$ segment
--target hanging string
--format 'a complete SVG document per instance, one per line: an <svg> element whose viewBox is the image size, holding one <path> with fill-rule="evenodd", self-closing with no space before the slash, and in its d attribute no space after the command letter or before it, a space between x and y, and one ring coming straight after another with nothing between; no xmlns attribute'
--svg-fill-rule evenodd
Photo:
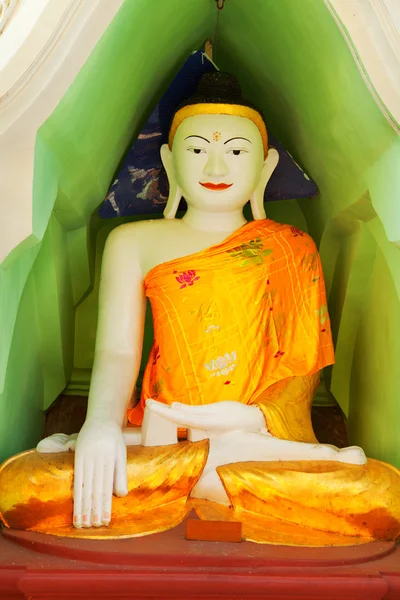
<svg viewBox="0 0 400 600"><path fill-rule="evenodd" d="M217 7L218 9L216 22L215 31L213 42L213 49L215 50L217 47L218 36L219 30L219 26L220 12L222 9L224 5L224 0L217 0ZM215 53L214 55L214 61L215 59Z"/></svg>
<svg viewBox="0 0 400 600"><path fill-rule="evenodd" d="M216 22L215 31L213 38L208 38L204 45L204 52L210 61L213 62L213 49L217 42L218 33L219 25L219 15L220 11L224 8L224 4L225 0L216 0L217 8L218 10Z"/></svg>

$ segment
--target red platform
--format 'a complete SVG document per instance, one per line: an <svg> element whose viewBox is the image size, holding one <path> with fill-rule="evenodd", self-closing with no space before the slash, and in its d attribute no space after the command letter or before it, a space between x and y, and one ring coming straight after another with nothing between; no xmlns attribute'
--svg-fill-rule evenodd
<svg viewBox="0 0 400 600"><path fill-rule="evenodd" d="M79 598L83 600L128 598L156 600L173 599L192 600L299 599L310 600L321 599L400 600L400 547L390 542L377 542L372 544L340 548L298 548L252 544L248 542L230 543L188 541L184 539L185 523L165 533L135 539L108 541L62 539L47 535L3 529L0 539L0 599L5 600L28 598L53 600Z"/></svg>

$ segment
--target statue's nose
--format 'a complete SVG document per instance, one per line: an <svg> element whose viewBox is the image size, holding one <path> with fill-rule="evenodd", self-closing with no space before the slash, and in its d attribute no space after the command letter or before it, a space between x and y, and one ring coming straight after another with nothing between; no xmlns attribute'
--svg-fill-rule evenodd
<svg viewBox="0 0 400 600"><path fill-rule="evenodd" d="M224 159L224 155L219 152L210 152L208 160L204 168L204 174L213 177L224 177L229 173L229 169Z"/></svg>

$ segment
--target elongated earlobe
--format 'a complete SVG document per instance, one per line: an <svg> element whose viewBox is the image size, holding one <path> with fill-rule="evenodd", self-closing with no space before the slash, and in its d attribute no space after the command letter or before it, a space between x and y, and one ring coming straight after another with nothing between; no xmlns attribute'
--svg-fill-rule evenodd
<svg viewBox="0 0 400 600"><path fill-rule="evenodd" d="M264 206L264 197L265 189L279 161L279 154L277 150L270 147L267 157L264 162L264 165L259 183L250 199L250 204L254 220L261 220L266 218L266 214Z"/></svg>
<svg viewBox="0 0 400 600"><path fill-rule="evenodd" d="M182 195L176 179L174 165L173 167L172 153L167 144L164 144L161 148L160 152L162 161L168 178L169 186L169 195L167 203L163 213L165 219L174 219L176 215Z"/></svg>

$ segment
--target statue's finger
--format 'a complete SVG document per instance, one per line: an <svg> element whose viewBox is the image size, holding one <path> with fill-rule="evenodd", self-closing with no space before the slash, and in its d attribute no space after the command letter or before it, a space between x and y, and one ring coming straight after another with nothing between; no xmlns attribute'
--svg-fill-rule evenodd
<svg viewBox="0 0 400 600"><path fill-rule="evenodd" d="M157 412L157 414L163 414L168 415L172 408L171 406L157 401L151 401L151 403L147 403L146 405L146 409L152 412Z"/></svg>
<svg viewBox="0 0 400 600"><path fill-rule="evenodd" d="M103 525L108 525L111 519L112 501L112 495L114 483L114 465L111 461L107 461L104 467L103 487L102 508L102 521Z"/></svg>
<svg viewBox="0 0 400 600"><path fill-rule="evenodd" d="M119 444L118 444L115 463L114 484L114 492L118 497L122 497L128 495L127 476L126 457L127 453L126 446L123 441Z"/></svg>
<svg viewBox="0 0 400 600"><path fill-rule="evenodd" d="M180 410L182 414L193 415L207 415L214 414L218 412L218 404L200 405L186 405L178 402L174 402L171 406L172 409Z"/></svg>
<svg viewBox="0 0 400 600"><path fill-rule="evenodd" d="M82 495L83 493L82 506L82 527L91 527L91 515L92 501L93 485L94 463L94 459L90 459L85 461L84 465L83 478L83 487Z"/></svg>
<svg viewBox="0 0 400 600"><path fill-rule="evenodd" d="M170 405L171 407L172 408L178 410L182 409L185 405L179 402L174 402Z"/></svg>
<svg viewBox="0 0 400 600"><path fill-rule="evenodd" d="M92 525L97 527L102 525L103 492L104 465L104 461L100 458L98 458L95 465L93 475L93 490L92 499L91 522Z"/></svg>
<svg viewBox="0 0 400 600"><path fill-rule="evenodd" d="M156 414L180 426L185 427L186 425L187 417L179 410L173 409L165 404L158 403L151 406L151 411Z"/></svg>
<svg viewBox="0 0 400 600"><path fill-rule="evenodd" d="M213 415L205 414L193 414L192 412L188 412L179 410L175 410L171 408L165 416L160 410L159 414L181 427L190 428L195 428L203 430L207 430L214 427L218 422ZM158 410L156 408L156 413Z"/></svg>
<svg viewBox="0 0 400 600"><path fill-rule="evenodd" d="M81 458L77 454L75 455L73 493L74 495L74 502L73 523L74 527L78 528L82 527L82 512L83 490L83 462Z"/></svg>
<svg viewBox="0 0 400 600"><path fill-rule="evenodd" d="M170 415L173 413L181 418L180 411L172 409L171 406L159 402L155 402L149 406L148 404L148 410L149 410L153 413L163 417L163 418L170 419Z"/></svg>

